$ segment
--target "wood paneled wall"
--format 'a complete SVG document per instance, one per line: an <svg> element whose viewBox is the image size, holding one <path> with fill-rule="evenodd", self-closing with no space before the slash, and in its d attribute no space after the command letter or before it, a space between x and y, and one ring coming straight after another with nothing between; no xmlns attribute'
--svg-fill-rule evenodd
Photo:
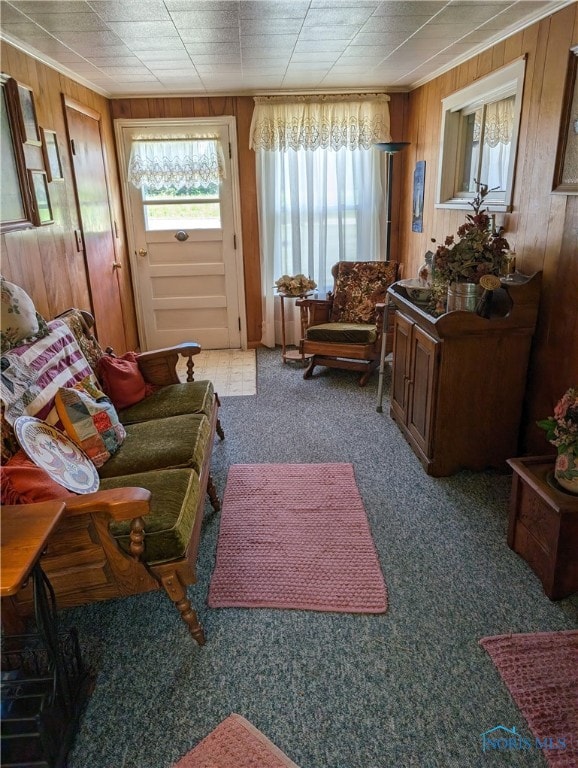
<svg viewBox="0 0 578 768"><path fill-rule="evenodd" d="M440 242L464 221L465 212L435 210L434 201L440 149L441 99L519 57L526 56L526 72L512 212L506 216L506 236L517 252L517 269L528 274L543 270L543 282L538 325L534 340L524 407L523 449L527 453L549 453L553 450L535 424L536 419L550 415L556 402L569 386L578 384L578 195L553 194L552 186L563 98L564 83L570 47L578 43L578 5L574 4L539 22L410 93L407 124L403 138L411 143L404 153L400 243L407 276L415 275L434 236ZM417 160L426 160L423 234L411 231L411 208L414 166ZM479 375L500 377L500 371L485 371Z"/></svg>
<svg viewBox="0 0 578 768"><path fill-rule="evenodd" d="M65 179L50 182L49 189L54 219L54 224L3 234L1 239L2 273L5 277L23 287L32 297L40 313L50 319L71 306L91 309L90 291L83 251L77 251L74 230L80 228L74 189L62 98L62 93L100 113L106 166L111 198L111 215L118 225L117 258L123 265L120 271L121 307L111 307L111 313L117 313L117 321L124 325L128 348L135 349L138 345L138 341L129 263L126 250L125 231L109 100L52 69L6 43L1 42L2 71L33 88L38 124L55 131Z"/></svg>

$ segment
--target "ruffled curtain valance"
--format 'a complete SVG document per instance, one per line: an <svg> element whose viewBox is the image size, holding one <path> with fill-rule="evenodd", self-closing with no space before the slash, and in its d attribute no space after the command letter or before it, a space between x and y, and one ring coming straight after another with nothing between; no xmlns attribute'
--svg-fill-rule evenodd
<svg viewBox="0 0 578 768"><path fill-rule="evenodd" d="M344 94L340 95L326 95L279 97L255 97L255 105L250 132L250 148L273 151L292 149L304 149L315 150L321 147L336 150L347 148L351 150L359 148L370 149L377 142L390 142L389 96L385 94Z"/></svg>
<svg viewBox="0 0 578 768"><path fill-rule="evenodd" d="M225 176L225 165L221 142L215 138L185 138L163 137L155 138L148 137L133 140L128 168L128 181L139 189L145 186L152 190L161 190L172 187L177 188L206 186L212 183L218 184Z"/></svg>
<svg viewBox="0 0 578 768"><path fill-rule="evenodd" d="M485 112L484 143L491 148L497 147L500 143L506 145L510 144L514 127L514 113L515 97L512 96L492 103L487 104ZM479 142L481 133L481 126L480 119L476 117L473 140Z"/></svg>

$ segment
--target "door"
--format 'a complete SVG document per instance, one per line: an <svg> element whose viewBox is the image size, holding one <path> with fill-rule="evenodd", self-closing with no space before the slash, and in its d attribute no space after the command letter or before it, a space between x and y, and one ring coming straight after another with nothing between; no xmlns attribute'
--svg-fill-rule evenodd
<svg viewBox="0 0 578 768"><path fill-rule="evenodd" d="M408 384L410 373L411 341L413 324L403 315L396 311L394 317L394 339L393 362L391 390L391 410L400 424L406 425L407 421L408 401Z"/></svg>
<svg viewBox="0 0 578 768"><path fill-rule="evenodd" d="M187 341L198 341L205 349L238 348L246 345L244 301L236 177L234 123L232 117L212 120L115 121L131 243L133 274L142 346L146 349L161 348ZM218 177L214 175L215 152L218 160Z"/></svg>
<svg viewBox="0 0 578 768"><path fill-rule="evenodd" d="M432 425L437 377L437 357L439 345L435 340L415 324L411 340L411 369L408 399L408 429L416 444L426 458L431 458L433 452L432 437Z"/></svg>
<svg viewBox="0 0 578 768"><path fill-rule="evenodd" d="M101 134L100 114L89 108L64 96L65 113L79 216L82 229L82 236L92 307L96 324L96 334L103 346L110 346L121 355L128 349L123 322L121 290L117 272L122 266L116 257L115 244Z"/></svg>

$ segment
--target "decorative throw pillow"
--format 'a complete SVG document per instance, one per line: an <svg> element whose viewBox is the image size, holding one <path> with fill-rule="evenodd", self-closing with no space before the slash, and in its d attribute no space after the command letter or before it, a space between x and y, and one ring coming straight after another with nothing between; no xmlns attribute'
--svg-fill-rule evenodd
<svg viewBox="0 0 578 768"><path fill-rule="evenodd" d="M116 408L121 409L142 401L148 393L146 382L138 366L137 355L133 352L128 352L121 357L114 357L106 355L100 359L97 371L104 390Z"/></svg>
<svg viewBox="0 0 578 768"><path fill-rule="evenodd" d="M0 351L3 353L25 342L33 341L47 336L50 332L46 322L36 311L33 301L22 288L0 277L1 326L0 335Z"/></svg>
<svg viewBox="0 0 578 768"><path fill-rule="evenodd" d="M57 393L55 403L59 418L69 438L81 448L96 467L100 467L113 455L117 452L126 436L126 431L119 422L116 410L110 400L98 387L96 380L92 375L70 388L60 388Z"/></svg>
<svg viewBox="0 0 578 768"><path fill-rule="evenodd" d="M25 504L71 497L77 495L58 483L49 476L46 471L35 464L23 451L19 450L9 461L0 468L1 480L1 504Z"/></svg>

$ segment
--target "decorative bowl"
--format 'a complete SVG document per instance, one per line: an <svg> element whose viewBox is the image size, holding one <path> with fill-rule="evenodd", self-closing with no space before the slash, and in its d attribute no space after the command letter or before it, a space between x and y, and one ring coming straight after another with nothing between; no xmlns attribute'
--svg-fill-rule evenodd
<svg viewBox="0 0 578 768"><path fill-rule="evenodd" d="M399 281L399 285L404 288L411 301L422 304L426 303L430 300L432 292L431 287L425 285L417 278L407 278Z"/></svg>

